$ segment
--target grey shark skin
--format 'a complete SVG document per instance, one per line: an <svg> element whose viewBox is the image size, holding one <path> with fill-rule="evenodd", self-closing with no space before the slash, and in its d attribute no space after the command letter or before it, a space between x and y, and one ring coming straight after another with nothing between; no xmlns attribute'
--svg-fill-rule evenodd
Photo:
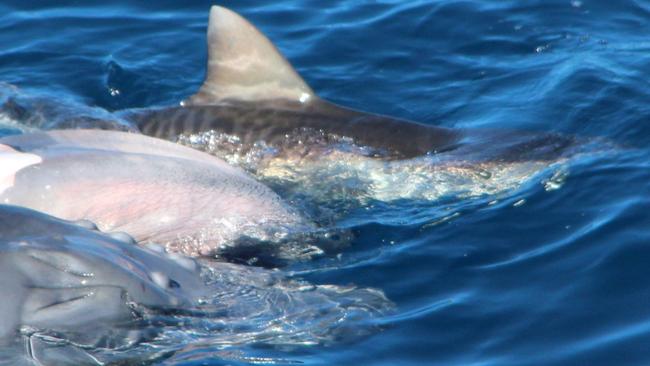
<svg viewBox="0 0 650 366"><path fill-rule="evenodd" d="M290 233L309 231L315 229L267 187L256 181L243 171L213 156L176 144L142 135L123 132L95 130L62 130L10 136L0 139L0 203L21 205L69 220L89 219L105 231L126 231L139 242L155 242L166 246L169 251L181 252L187 255L212 255L242 240L276 242Z"/></svg>
<svg viewBox="0 0 650 366"><path fill-rule="evenodd" d="M335 136L349 139L356 145L372 148L372 156L388 159L407 159L456 149L465 144L484 144L474 138L467 139L467 132L428 125L406 120L363 112L336 105L318 97L267 38L243 17L223 7L213 6L210 15L207 35L208 51L207 77L198 93L183 101L179 107L127 112L125 118L131 120L144 134L174 140L183 135L198 134L211 131L236 137L240 143L247 145L262 142L272 147L282 148L288 136L305 130L321 132L325 138ZM494 145L494 139L504 135L492 133L490 143L484 146ZM515 150L509 159L517 159ZM485 136L484 131L477 136ZM568 138L565 144L572 143Z"/></svg>
<svg viewBox="0 0 650 366"><path fill-rule="evenodd" d="M113 236L89 229L86 221L77 224L21 207L0 205L0 293L3 299L0 303L0 345L7 345L16 339L19 328L29 328L30 332L47 331L76 334L74 342L80 344L99 340L139 317L135 304L158 309L173 309L196 304L207 292L197 264L191 259L135 246L123 235ZM124 338L134 338L138 332L132 328L133 332L125 331Z"/></svg>
<svg viewBox="0 0 650 366"><path fill-rule="evenodd" d="M303 130L322 131L328 135L351 138L356 145L371 147L376 150L378 155L396 159L403 159L415 157L435 152L441 152L454 148L461 140L461 134L456 131L383 116L364 113L339 106L321 99L317 99L307 103L285 100L255 102L236 100L225 100L216 105L196 105L188 103L184 106L167 108L160 110L151 110L141 114L136 113L128 116L144 134L176 141L178 136L213 131L237 137L239 141L245 145L250 145L262 141L271 147L282 147L289 136Z"/></svg>

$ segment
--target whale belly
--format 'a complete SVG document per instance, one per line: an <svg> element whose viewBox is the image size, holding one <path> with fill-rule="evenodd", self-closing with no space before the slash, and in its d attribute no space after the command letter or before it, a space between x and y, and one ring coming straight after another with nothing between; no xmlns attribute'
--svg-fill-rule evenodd
<svg viewBox="0 0 650 366"><path fill-rule="evenodd" d="M169 250L195 255L209 255L244 238L270 242L292 230L304 230L310 227L301 216L282 201L275 193L240 170L235 169L217 159L201 153L200 159L180 157L184 155L148 153L142 147L154 139L143 136L132 135L140 145L137 150L91 148L87 146L76 146L68 141L64 145L50 142L36 147L23 144L18 150L30 149L29 153L20 153L15 149L2 158L12 163L0 167L5 188L0 193L0 202L28 207L70 220L87 219L95 222L101 230L129 232L138 242L149 241L165 244ZM108 138L115 137L115 132L93 131ZM184 152L185 148L169 143L170 147Z"/></svg>
<svg viewBox="0 0 650 366"><path fill-rule="evenodd" d="M24 168L32 165L41 163L42 159L38 155L20 152L7 145L0 144L0 194L13 186L15 182L15 176L17 172Z"/></svg>

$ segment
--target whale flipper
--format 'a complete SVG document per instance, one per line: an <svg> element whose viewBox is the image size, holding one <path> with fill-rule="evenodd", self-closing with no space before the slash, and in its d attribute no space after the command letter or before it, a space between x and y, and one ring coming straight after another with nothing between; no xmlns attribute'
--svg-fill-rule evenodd
<svg viewBox="0 0 650 366"><path fill-rule="evenodd" d="M219 6L213 6L210 12L207 36L208 50L208 61L206 79L197 94L182 102L182 106L217 104L226 99L249 101L284 99L294 101L306 102L314 97L314 93L267 37L248 21L233 11Z"/></svg>

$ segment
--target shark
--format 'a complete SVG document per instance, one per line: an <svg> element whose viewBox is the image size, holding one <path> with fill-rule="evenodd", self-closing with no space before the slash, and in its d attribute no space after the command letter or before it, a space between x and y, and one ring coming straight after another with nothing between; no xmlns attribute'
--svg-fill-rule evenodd
<svg viewBox="0 0 650 366"><path fill-rule="evenodd" d="M197 92L174 106L138 108L112 112L49 98L30 98L11 87L1 88L4 101L0 109L0 118L9 121L9 127L20 130L89 128L129 131L167 140L208 153L244 170L288 201L305 210L321 225L336 221L340 212L380 205L411 201L435 204L443 200L502 196L537 178L545 185L559 186L568 173L567 167L572 159L594 146L588 138L544 132L491 129L454 129L353 109L330 102L318 96L272 42L254 25L236 12L220 6L210 8L207 30L207 64L205 80Z"/></svg>
<svg viewBox="0 0 650 366"><path fill-rule="evenodd" d="M23 206L69 220L89 219L102 230L128 232L139 243L155 242L164 246L168 251L193 256L209 256L235 251L238 246L259 248L258 252L276 253L278 257L294 258L307 257L319 252L308 244L307 235L318 233L317 227L270 189L241 169L230 165L218 158L184 146L138 134L116 131L74 129L27 133L0 138L0 203ZM278 244L284 242L295 243L295 247ZM251 255L257 255L256 250L250 249Z"/></svg>
<svg viewBox="0 0 650 366"><path fill-rule="evenodd" d="M458 131L354 110L336 105L318 97L267 37L243 17L229 9L219 6L213 6L210 11L207 35L208 53L207 73L204 83L196 94L181 102L181 106L130 114L130 118L143 134L174 140L181 135L213 131L234 136L243 144L247 145L262 141L271 146L278 146L284 142L287 135L292 135L301 129L322 131L326 134L350 138L354 144L370 147L392 158L408 158L453 148L461 140Z"/></svg>
<svg viewBox="0 0 650 366"><path fill-rule="evenodd" d="M267 37L256 27L236 12L220 6L213 6L210 11L207 32L207 68L205 80L197 93L184 100L177 106L128 110L119 115L135 129L147 135L174 141L218 156L234 165L243 167L258 178L294 198L306 194L322 204L339 199L364 202L379 201L390 202L404 199L433 200L448 196L478 196L502 192L515 187L551 165L565 160L580 143L575 137L556 134L493 130L470 131L446 128L352 109L332 103L318 96Z"/></svg>

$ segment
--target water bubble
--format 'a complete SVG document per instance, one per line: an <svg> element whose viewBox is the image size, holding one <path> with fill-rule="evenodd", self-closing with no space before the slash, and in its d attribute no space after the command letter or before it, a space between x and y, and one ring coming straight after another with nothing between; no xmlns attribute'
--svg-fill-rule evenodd
<svg viewBox="0 0 650 366"><path fill-rule="evenodd" d="M556 190L562 187L566 180L568 173L565 169L560 169L553 174L549 179L542 182L546 191L548 192Z"/></svg>
<svg viewBox="0 0 650 366"><path fill-rule="evenodd" d="M422 226L421 229L425 229L434 226L447 222L451 220L460 216L460 212L456 212L452 214L444 217L440 219L430 222Z"/></svg>
<svg viewBox="0 0 650 366"><path fill-rule="evenodd" d="M477 175L482 178L485 179L489 179L492 177L492 173L490 171L483 169L479 169L481 168L477 169Z"/></svg>

